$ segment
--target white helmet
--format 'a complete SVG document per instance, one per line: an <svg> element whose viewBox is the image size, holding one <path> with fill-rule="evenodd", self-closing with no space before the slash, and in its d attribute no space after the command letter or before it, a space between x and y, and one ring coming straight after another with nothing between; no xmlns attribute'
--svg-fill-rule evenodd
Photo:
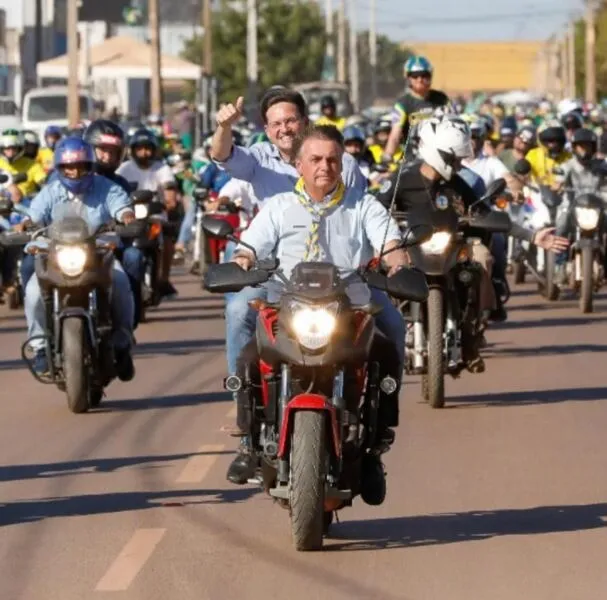
<svg viewBox="0 0 607 600"><path fill-rule="evenodd" d="M451 179L454 173L454 167L458 167L459 160L473 156L470 131L465 121L458 117L448 116L441 119L434 118L428 119L421 124L419 134L420 139L418 153L425 162L432 167L447 181Z"/></svg>

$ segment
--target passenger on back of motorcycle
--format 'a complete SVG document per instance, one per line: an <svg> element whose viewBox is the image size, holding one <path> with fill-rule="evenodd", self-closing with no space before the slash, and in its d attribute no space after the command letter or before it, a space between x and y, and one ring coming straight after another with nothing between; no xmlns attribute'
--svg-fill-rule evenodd
<svg viewBox="0 0 607 600"><path fill-rule="evenodd" d="M68 137L61 141L55 152L55 168L58 174L58 179L50 183L32 200L28 217L17 229L22 230L26 227L47 227L52 223L57 210L63 204L71 202L82 203L88 224L92 232L115 220L127 224L136 219L128 196L120 187L103 177L94 174L94 152L91 146L80 138ZM114 330L114 344L117 374L122 381L130 381L134 376L134 368L131 353L134 305L128 279L119 262L115 260L113 268L111 301L112 307L112 323ZM30 278L25 290L25 314L28 326L28 338L45 335L45 309L38 280L35 276ZM34 369L41 374L48 372L48 367L44 339L40 337L30 343L36 354Z"/></svg>
<svg viewBox="0 0 607 600"><path fill-rule="evenodd" d="M161 295L167 297L177 295L177 291L169 280L175 245L178 235L179 228L183 215L183 208L178 199L177 183L170 167L161 160L157 160L158 142L154 133L146 129L139 129L134 133L129 142L131 159L123 163L115 172L123 177L130 183L137 184L137 190L149 190L158 194L158 199L163 201L167 213L168 221L163 228L163 250L160 287Z"/></svg>
<svg viewBox="0 0 607 600"><path fill-rule="evenodd" d="M319 126L311 129L295 142L295 165L301 176L293 191L280 193L267 200L241 239L254 248L258 259L277 257L287 278L295 265L303 261L321 261L333 263L343 271L353 271L373 258L375 252L379 252L386 237L386 251L401 244L401 231L385 209L374 197L354 188L346 188L341 178L344 147L342 135L333 126ZM382 309L376 317L378 330L372 352L381 365L382 377L389 374L400 384L404 358L404 320L386 294L372 289L369 298ZM242 435L239 453L230 466L227 476L231 482L241 484L253 476L256 467L242 407L246 400L239 391L236 398L238 407L238 435ZM258 356L255 336L255 311L247 304L247 313L240 326L239 336L244 348L238 359L235 372L243 377L248 366L258 378ZM390 427L398 426L398 390L391 395L381 393L377 442L385 449L393 442L394 434ZM273 292L272 284L259 288L247 288L236 294L235 303L267 298ZM246 270L255 264L255 256L241 244L231 260ZM406 263L406 253L401 248L385 256L386 264L392 273Z"/></svg>

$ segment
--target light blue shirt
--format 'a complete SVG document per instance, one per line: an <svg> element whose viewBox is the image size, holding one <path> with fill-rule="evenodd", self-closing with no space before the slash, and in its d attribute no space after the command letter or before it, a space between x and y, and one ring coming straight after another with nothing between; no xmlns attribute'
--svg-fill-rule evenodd
<svg viewBox="0 0 607 600"><path fill-rule="evenodd" d="M58 179L46 185L36 196L32 201L29 210L29 218L36 224L47 226L51 224L60 206L75 201L79 201L84 209L83 214L91 230L95 231L113 219L119 220L123 212L131 208L130 199L122 188L103 176L94 175L92 187L84 194L76 197L67 191Z"/></svg>
<svg viewBox="0 0 607 600"><path fill-rule="evenodd" d="M222 162L214 161L221 168L228 172L235 178L249 182L252 186L255 198L263 201L277 194L292 191L299 177L296 168L282 159L277 148L269 142L259 142L247 149L237 146L233 146L232 153L226 161ZM342 178L346 187L356 189L359 193L359 197L366 190L367 182L356 161L350 154L344 153L342 164L343 165Z"/></svg>
<svg viewBox="0 0 607 600"><path fill-rule="evenodd" d="M379 251L385 238L386 242L402 239L399 228L386 209L374 196L349 187L340 203L331 209L320 219L319 242L322 254L321 261L335 265L343 275L356 269L373 258L375 251ZM241 235L242 240L254 248L259 259L272 257L279 259L281 268L287 279L295 266L304 260L309 232L313 218L293 190L273 196L268 199L250 225ZM247 250L242 246L238 246L236 250Z"/></svg>

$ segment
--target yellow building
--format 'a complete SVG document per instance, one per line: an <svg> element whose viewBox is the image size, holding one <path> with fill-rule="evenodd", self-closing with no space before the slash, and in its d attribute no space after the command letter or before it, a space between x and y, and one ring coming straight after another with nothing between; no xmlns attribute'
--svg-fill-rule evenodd
<svg viewBox="0 0 607 600"><path fill-rule="evenodd" d="M518 89L531 90L537 88L538 57L542 42L514 42L439 42L402 44L417 54L425 56L430 60L434 68L433 87L443 91L450 95L467 94L473 91L496 92Z"/></svg>

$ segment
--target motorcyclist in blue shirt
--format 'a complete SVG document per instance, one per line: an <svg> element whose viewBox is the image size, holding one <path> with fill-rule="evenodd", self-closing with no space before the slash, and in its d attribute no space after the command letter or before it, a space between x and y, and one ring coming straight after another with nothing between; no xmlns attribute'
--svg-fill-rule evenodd
<svg viewBox="0 0 607 600"><path fill-rule="evenodd" d="M52 223L61 206L67 203L78 202L82 204L84 217L93 232L114 220L128 225L136 219L128 196L120 187L106 178L94 173L95 154L91 145L77 137L67 137L59 143L56 149L54 165L58 175L56 180L46 185L32 201L27 218L18 228L30 226L45 227ZM114 260L113 268L111 302L114 333L113 337L117 375L123 381L130 381L134 376L134 367L131 354L132 336L134 316L134 303L128 278L119 262ZM28 326L28 339L36 336L43 336L45 331L45 311L37 276L32 276L25 287L25 314ZM36 353L34 369L42 375L49 370L43 337L38 337L29 344Z"/></svg>

